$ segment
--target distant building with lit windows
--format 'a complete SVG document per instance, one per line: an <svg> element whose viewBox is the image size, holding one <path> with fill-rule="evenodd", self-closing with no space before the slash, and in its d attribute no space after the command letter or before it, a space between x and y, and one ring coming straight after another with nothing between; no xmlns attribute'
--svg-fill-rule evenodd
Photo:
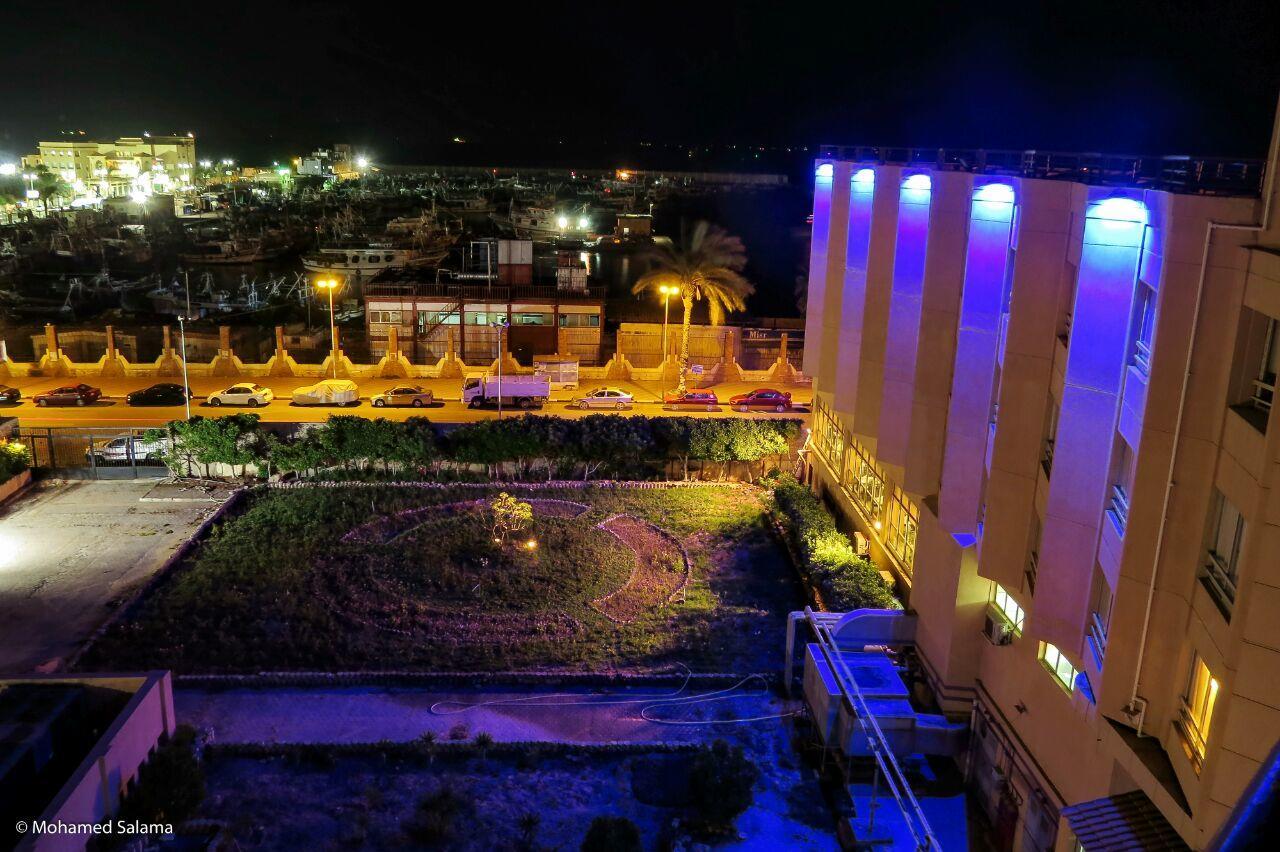
<svg viewBox="0 0 1280 852"><path fill-rule="evenodd" d="M153 136L145 134L139 137L122 137L110 142L91 141L78 135L38 143L38 152L23 157L22 168L29 169L43 167L60 177L73 187L76 198L107 198L134 195L170 194L192 188L197 165L194 136Z"/></svg>
<svg viewBox="0 0 1280 852"><path fill-rule="evenodd" d="M1260 162L825 147L817 161L804 362L814 379L815 403L805 476L848 525L867 537L876 564L891 571L908 609L918 616L916 647L920 676L944 712L971 725L966 775L1004 850L1207 847L1280 737L1280 424L1270 422L1280 355L1280 238L1274 140L1269 168ZM1150 829L1149 845L1122 846L1125 833Z"/></svg>

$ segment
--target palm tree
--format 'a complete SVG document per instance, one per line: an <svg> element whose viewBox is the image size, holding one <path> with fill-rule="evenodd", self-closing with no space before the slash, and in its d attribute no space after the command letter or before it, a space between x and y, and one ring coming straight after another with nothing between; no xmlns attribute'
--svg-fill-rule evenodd
<svg viewBox="0 0 1280 852"><path fill-rule="evenodd" d="M677 394L685 393L689 351L689 332L694 301L701 300L707 301L711 325L720 325L729 311L745 309L745 300L755 289L741 274L746 264L746 252L741 240L718 227L703 221L696 224L691 233L684 232L680 243L654 244L645 254L650 264L649 269L633 284L632 293L659 292L663 286L677 289L684 307L683 313Z"/></svg>

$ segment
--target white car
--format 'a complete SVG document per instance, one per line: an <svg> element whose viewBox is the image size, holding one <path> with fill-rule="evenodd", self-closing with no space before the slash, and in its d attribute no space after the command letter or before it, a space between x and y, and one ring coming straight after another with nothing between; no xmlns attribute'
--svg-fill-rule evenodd
<svg viewBox="0 0 1280 852"><path fill-rule="evenodd" d="M171 446L167 437L156 441L148 441L141 437L122 435L111 440L104 444L95 444L92 449L86 452L87 459L98 465L140 462L158 462Z"/></svg>
<svg viewBox="0 0 1280 852"><path fill-rule="evenodd" d="M270 403L275 398L272 389L253 383L240 383L210 395L207 401L210 406L237 405L252 407L256 407Z"/></svg>
<svg viewBox="0 0 1280 852"><path fill-rule="evenodd" d="M359 393L357 385L350 380L334 379L326 379L309 386L300 387L294 390L292 396L292 404L300 406L321 405L339 405L350 406L359 404Z"/></svg>
<svg viewBox="0 0 1280 852"><path fill-rule="evenodd" d="M631 408L633 404L633 398L631 394L618 388L608 387L602 387L593 390L582 396L575 398L570 402L570 406L583 410L594 408L604 408L622 410Z"/></svg>

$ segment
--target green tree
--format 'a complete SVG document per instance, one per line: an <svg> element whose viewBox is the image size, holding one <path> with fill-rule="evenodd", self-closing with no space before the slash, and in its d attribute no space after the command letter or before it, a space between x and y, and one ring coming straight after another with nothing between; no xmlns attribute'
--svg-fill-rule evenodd
<svg viewBox="0 0 1280 852"><path fill-rule="evenodd" d="M211 464L223 464L236 468L243 474L245 466L260 460L257 450L259 417L255 414L237 414L217 418L193 417L187 421L171 421L165 429L149 430L146 434L148 440L168 439L169 447L164 456L166 464L177 473L191 475L195 464L202 465L207 476Z"/></svg>
<svg viewBox="0 0 1280 852"><path fill-rule="evenodd" d="M712 744L701 748L695 756L689 777L691 805L696 818L702 821L708 830L721 832L730 830L736 818L750 806L753 800L753 788L759 776L759 770L745 754L742 746L731 746L721 738Z"/></svg>
<svg viewBox="0 0 1280 852"><path fill-rule="evenodd" d="M36 176L32 182L33 188L39 191L44 214L48 216L48 205L50 199L65 199L70 200L73 196L73 187L58 174L53 172L43 165L39 165L31 173Z"/></svg>
<svg viewBox="0 0 1280 852"><path fill-rule="evenodd" d="M648 270L638 278L632 288L633 293L656 292L663 286L677 288L682 302L683 310L679 364L680 375L676 393L685 393L689 355L689 333L694 302L701 300L707 302L710 324L720 325L728 312L745 309L745 300L755 289L741 274L747 262L745 249L740 239L706 222L698 222L691 232L684 233L679 243L654 244L644 255L650 264Z"/></svg>
<svg viewBox="0 0 1280 852"><path fill-rule="evenodd" d="M628 818L616 816L598 816L592 822L580 847L580 852L642 852L643 847L638 827Z"/></svg>
<svg viewBox="0 0 1280 852"><path fill-rule="evenodd" d="M508 538L521 533L528 529L532 523L533 517L532 507L530 503L519 500L506 492L502 492L489 501L489 511L492 521L493 536L496 542L505 544Z"/></svg>

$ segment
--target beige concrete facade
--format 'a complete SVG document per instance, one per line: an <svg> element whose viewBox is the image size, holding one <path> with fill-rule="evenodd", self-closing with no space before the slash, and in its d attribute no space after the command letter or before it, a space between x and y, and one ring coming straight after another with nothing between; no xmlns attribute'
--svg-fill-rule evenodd
<svg viewBox="0 0 1280 852"><path fill-rule="evenodd" d="M1061 811L1075 804L1140 789L1191 848L1206 848L1280 734L1280 428L1269 414L1280 356L1280 229L1263 198L1214 196L1013 176L822 160L817 163L806 358L815 377L809 479L871 543L872 558L895 575L908 608L919 616L917 644L921 673L944 711L972 722L969 781L1007 850L1075 849L1076 839Z"/></svg>

